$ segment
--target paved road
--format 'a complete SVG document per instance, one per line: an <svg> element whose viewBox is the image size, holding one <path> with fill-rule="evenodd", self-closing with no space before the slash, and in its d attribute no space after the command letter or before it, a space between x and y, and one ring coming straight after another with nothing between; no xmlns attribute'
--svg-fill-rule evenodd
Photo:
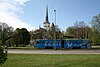
<svg viewBox="0 0 100 67"><path fill-rule="evenodd" d="M100 50L55 50L57 51L53 50L28 50L14 49L9 49L8 52L9 53L24 54L100 54Z"/></svg>

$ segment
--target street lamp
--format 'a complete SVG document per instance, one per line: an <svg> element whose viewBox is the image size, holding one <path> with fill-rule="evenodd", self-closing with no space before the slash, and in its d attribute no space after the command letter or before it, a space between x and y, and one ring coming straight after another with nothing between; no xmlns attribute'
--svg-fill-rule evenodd
<svg viewBox="0 0 100 67"><path fill-rule="evenodd" d="M55 19L54 17L55 21L55 30L54 34L55 38L55 48L54 48L56 51L56 10L54 10Z"/></svg>

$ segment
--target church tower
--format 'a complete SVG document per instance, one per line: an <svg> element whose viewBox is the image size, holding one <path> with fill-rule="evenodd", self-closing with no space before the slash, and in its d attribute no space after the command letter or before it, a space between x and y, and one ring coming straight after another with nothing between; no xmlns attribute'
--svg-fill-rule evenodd
<svg viewBox="0 0 100 67"><path fill-rule="evenodd" d="M50 28L50 24L48 18L48 6L46 6L46 13L45 22L43 23L45 28L46 28L47 32Z"/></svg>

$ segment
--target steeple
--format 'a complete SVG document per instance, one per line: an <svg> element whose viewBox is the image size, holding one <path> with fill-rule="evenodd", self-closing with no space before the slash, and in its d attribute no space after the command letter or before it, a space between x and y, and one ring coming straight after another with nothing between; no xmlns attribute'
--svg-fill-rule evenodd
<svg viewBox="0 0 100 67"><path fill-rule="evenodd" d="M44 28L45 26L47 30L49 29L50 25L48 18L48 6L46 6L46 13L45 22L42 24L44 24Z"/></svg>
<svg viewBox="0 0 100 67"><path fill-rule="evenodd" d="M44 25L46 23L50 24L48 18L48 6L46 6L46 15Z"/></svg>
<svg viewBox="0 0 100 67"><path fill-rule="evenodd" d="M45 21L49 22L48 21L48 6L46 6L46 17Z"/></svg>

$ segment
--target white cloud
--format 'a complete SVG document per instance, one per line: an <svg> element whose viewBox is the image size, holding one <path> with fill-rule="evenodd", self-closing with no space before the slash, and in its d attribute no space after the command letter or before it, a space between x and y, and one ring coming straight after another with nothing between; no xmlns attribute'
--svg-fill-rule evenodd
<svg viewBox="0 0 100 67"><path fill-rule="evenodd" d="M8 25L13 27L16 28L27 28L28 30L32 30L33 29L31 25L30 25L26 22L22 21L19 17L18 14L24 14L24 12L23 7L24 7L26 2L31 1L29 0L0 0L0 22L4 22L8 24Z"/></svg>

